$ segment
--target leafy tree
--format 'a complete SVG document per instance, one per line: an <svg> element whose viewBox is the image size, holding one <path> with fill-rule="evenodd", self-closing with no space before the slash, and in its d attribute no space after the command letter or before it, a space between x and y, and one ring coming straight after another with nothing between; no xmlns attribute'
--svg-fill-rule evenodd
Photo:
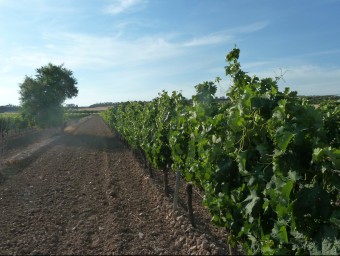
<svg viewBox="0 0 340 256"><path fill-rule="evenodd" d="M41 127L49 127L61 124L63 117L63 109L62 105L65 100L72 97L77 96L78 92L76 85L77 81L73 76L73 71L66 69L63 65L57 66L50 63L36 70L37 73L34 78L26 76L23 83L20 86L20 97L23 117L32 124L35 124Z"/></svg>

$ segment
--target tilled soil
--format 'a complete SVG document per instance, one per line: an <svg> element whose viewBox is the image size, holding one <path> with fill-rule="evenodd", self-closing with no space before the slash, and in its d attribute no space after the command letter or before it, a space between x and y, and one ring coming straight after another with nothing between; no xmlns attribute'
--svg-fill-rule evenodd
<svg viewBox="0 0 340 256"><path fill-rule="evenodd" d="M24 161L8 163L4 172L7 176L0 185L0 254L138 254L228 254L225 242L226 235L223 230L210 226L208 213L198 202L202 200L194 194L196 227L191 227L184 207L174 212L172 206L172 198L165 196L158 181L148 177L147 172L132 154L111 132L99 116L94 116L84 122L67 134L60 136ZM173 176L170 176L170 185L173 184ZM182 192L184 186L182 181Z"/></svg>

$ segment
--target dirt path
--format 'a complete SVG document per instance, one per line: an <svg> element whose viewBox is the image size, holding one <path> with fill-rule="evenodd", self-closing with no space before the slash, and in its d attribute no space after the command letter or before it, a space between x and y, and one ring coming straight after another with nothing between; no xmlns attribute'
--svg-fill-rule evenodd
<svg viewBox="0 0 340 256"><path fill-rule="evenodd" d="M220 242L225 234L211 227L208 223L199 224L197 228L192 228L184 211L172 212L171 198L164 196L157 182L148 178L138 161L133 156L117 139L103 122L99 116L95 116L82 124L70 134L62 135L28 159L11 167L16 174L10 177L0 185L0 254L167 254L227 254L226 246Z"/></svg>

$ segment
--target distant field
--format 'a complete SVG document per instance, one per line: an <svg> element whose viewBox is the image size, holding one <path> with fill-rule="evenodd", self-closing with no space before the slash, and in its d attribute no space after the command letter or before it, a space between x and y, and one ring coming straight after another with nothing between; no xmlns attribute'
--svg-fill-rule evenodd
<svg viewBox="0 0 340 256"><path fill-rule="evenodd" d="M19 112L8 112L4 113L0 113L0 117L15 117L20 115Z"/></svg>
<svg viewBox="0 0 340 256"><path fill-rule="evenodd" d="M76 110L81 111L85 110L88 111L104 111L108 109L110 107L106 106L104 107L96 107L92 108L88 107L80 107Z"/></svg>

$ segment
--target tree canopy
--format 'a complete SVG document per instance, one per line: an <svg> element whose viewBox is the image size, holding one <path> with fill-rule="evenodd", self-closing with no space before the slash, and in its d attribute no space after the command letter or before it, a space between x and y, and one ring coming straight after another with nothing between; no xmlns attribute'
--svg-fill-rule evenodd
<svg viewBox="0 0 340 256"><path fill-rule="evenodd" d="M63 109L62 105L66 99L77 96L78 90L76 86L77 81L73 76L73 71L66 69L63 64L58 66L50 63L49 64L40 68L36 69L36 74L34 78L26 76L23 83L20 86L20 99L22 107L22 113L25 119L27 119L30 123L35 124L41 127L48 127L58 125L63 121Z"/></svg>

